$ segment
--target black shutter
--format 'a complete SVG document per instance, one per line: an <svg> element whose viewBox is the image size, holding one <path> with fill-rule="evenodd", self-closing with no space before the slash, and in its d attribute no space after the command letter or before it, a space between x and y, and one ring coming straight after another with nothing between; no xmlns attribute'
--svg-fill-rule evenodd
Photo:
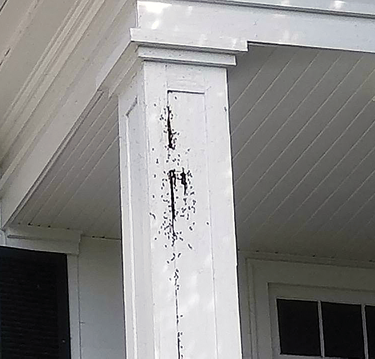
<svg viewBox="0 0 375 359"><path fill-rule="evenodd" d="M0 359L70 359L69 313L68 306L67 265L65 255L61 254L39 252L0 247Z"/></svg>

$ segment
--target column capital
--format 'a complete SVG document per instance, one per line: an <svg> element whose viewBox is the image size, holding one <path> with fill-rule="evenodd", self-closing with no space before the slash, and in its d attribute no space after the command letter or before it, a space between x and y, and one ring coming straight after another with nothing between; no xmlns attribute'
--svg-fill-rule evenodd
<svg viewBox="0 0 375 359"><path fill-rule="evenodd" d="M201 34L176 32L168 33L156 30L152 30L136 28L130 29L130 39L128 45L119 60L112 69L101 86L109 89L109 95L115 92L119 93L129 83L128 80L132 78L137 71L141 63L145 61L161 62L166 63L175 63L189 65L199 65L213 67L227 67L236 65L236 54L248 51L247 41L242 38L227 37L223 36L218 37L211 34Z"/></svg>
<svg viewBox="0 0 375 359"><path fill-rule="evenodd" d="M141 59L148 60L183 63L188 64L202 64L212 66L231 66L235 65L235 55L241 52L247 52L247 40L230 37L217 37L207 34L184 33L178 32L167 33L155 30L134 28L130 30L131 34L131 41L138 46L138 55Z"/></svg>

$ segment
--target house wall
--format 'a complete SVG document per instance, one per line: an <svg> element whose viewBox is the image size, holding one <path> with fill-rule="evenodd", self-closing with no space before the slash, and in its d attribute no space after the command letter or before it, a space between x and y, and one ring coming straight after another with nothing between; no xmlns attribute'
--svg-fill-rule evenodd
<svg viewBox="0 0 375 359"><path fill-rule="evenodd" d="M115 240L106 240L90 238L83 238L80 244L80 252L78 258L78 285L79 307L80 347L80 359L101 359L105 358L118 359L123 359L125 356L125 345L122 280L121 251L121 241Z"/></svg>

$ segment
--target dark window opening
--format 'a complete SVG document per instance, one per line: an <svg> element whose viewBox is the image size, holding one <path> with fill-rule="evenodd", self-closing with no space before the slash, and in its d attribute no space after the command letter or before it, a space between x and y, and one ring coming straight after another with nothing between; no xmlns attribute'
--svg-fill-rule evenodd
<svg viewBox="0 0 375 359"><path fill-rule="evenodd" d="M281 354L313 356L320 356L321 354L320 346L319 327L318 306L317 302L293 300L278 299L277 302L280 342Z"/></svg>
<svg viewBox="0 0 375 359"><path fill-rule="evenodd" d="M280 355L297 355L303 357L312 357L351 359L375 359L375 306L369 306L362 304L349 304L291 299L276 299L280 351Z"/></svg>
<svg viewBox="0 0 375 359"><path fill-rule="evenodd" d="M322 302L322 315L325 353L327 357L365 359L362 321L361 306L349 304L328 303Z"/></svg>
<svg viewBox="0 0 375 359"><path fill-rule="evenodd" d="M7 359L70 359L70 343L68 297L67 269L66 256L61 254L38 252L0 247L0 357Z"/></svg>

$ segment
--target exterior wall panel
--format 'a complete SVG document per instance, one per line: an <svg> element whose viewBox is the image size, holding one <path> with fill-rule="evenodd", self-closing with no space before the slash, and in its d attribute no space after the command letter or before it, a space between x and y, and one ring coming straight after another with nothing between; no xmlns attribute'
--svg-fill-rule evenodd
<svg viewBox="0 0 375 359"><path fill-rule="evenodd" d="M104 240L89 238L83 238L81 242L80 254L78 258L79 297L81 349L81 359L101 359L105 358L116 359L123 359L125 356L125 343L122 286L121 251L121 242L113 240Z"/></svg>

